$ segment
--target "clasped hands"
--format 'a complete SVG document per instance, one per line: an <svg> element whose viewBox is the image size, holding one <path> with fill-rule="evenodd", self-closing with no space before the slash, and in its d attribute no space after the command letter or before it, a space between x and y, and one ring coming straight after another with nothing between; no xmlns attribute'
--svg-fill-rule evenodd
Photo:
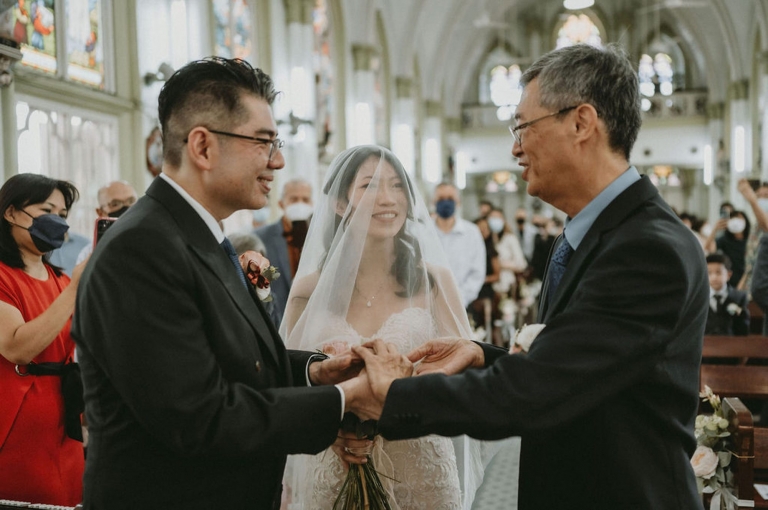
<svg viewBox="0 0 768 510"><path fill-rule="evenodd" d="M470 367L483 367L484 357L482 349L476 343L463 339L450 338L429 341L406 355L400 354L396 345L377 339L358 346L352 346L351 350L310 366L310 378L313 383L322 384L338 384L345 392L345 410L354 413L363 420L380 418L387 394L394 380L411 376L433 373L440 373L448 375L457 374Z"/></svg>

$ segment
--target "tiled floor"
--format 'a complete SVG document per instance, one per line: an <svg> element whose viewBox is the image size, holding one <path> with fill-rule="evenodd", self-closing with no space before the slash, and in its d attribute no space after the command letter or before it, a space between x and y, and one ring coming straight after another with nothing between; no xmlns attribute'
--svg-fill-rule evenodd
<svg viewBox="0 0 768 510"><path fill-rule="evenodd" d="M519 464L520 438L511 438L504 441L501 449L494 457L486 470L483 483L478 490L471 510L517 510L517 495Z"/></svg>

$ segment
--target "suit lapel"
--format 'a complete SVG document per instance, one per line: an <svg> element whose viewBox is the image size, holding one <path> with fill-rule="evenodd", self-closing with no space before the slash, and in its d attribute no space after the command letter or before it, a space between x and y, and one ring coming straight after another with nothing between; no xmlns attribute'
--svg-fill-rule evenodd
<svg viewBox="0 0 768 510"><path fill-rule="evenodd" d="M224 251L218 244L205 223L189 204L167 183L162 179L156 179L148 189L147 194L162 203L172 215L188 245L205 266L207 266L220 281L244 317L255 331L257 338L271 355L278 366L284 366L275 344L276 340L267 324L264 314L255 298L248 289L244 288L234 269L233 265Z"/></svg>
<svg viewBox="0 0 768 510"><path fill-rule="evenodd" d="M594 252L598 250L603 233L618 227L638 206L658 195L658 191L644 175L640 180L634 183L617 197L602 211L588 231L578 248L573 253L560 283L551 301L551 306L543 305L544 313L541 322L546 323L551 316L559 311L576 289L580 277L592 261Z"/></svg>

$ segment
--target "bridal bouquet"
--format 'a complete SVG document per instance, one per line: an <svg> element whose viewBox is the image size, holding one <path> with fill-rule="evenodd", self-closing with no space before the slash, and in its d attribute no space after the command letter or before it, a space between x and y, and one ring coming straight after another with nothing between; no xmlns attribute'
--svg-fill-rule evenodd
<svg viewBox="0 0 768 510"><path fill-rule="evenodd" d="M729 450L729 442L728 421L724 416L719 396L714 394L709 387L705 385L705 389L700 395L703 402L708 402L714 411L712 415L701 414L696 417L695 426L695 435L698 446L691 460L692 467L696 476L699 493L712 494L710 510L736 510L737 499L733 493L733 476L729 468L732 454Z"/></svg>
<svg viewBox="0 0 768 510"><path fill-rule="evenodd" d="M350 448L349 453L367 455L367 464L352 464L343 483L339 494L333 506L333 510L392 510L386 491L373 464L370 450L357 452ZM346 413L342 422L342 430L346 432L353 432L358 439L372 439L378 434L377 427L377 421L373 420L362 421L355 415L351 413Z"/></svg>

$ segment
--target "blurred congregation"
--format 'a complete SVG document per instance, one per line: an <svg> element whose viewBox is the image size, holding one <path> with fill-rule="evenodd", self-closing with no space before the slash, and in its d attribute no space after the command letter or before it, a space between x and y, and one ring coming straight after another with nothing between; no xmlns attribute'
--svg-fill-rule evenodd
<svg viewBox="0 0 768 510"><path fill-rule="evenodd" d="M70 332L77 283L99 238L144 196L163 169L163 141L157 101L164 83L187 63L212 56L244 60L270 75L279 94L272 106L278 138L267 141L270 162L278 151L285 160L263 209L237 211L219 224L237 255L257 251L279 270L267 311L276 332L281 326L318 201L334 157L352 146L380 145L395 154L427 205L472 329L472 340L510 349L521 326L538 323L537 308L548 263L569 217L563 212L527 193L523 170L512 152L516 108L522 95L521 75L535 60L551 50L578 44L622 46L637 69L643 122L629 162L648 179L700 243L709 276L710 297L705 336L768 336L768 2L762 0L261 0L0 0L0 212L8 226L0 227L0 278L1 300L20 313L0 309L0 319L13 330L40 318L31 348L12 343L13 332L0 332L4 369L28 386L18 391L0 385L0 500L75 507L82 499L83 448L89 434L59 397L76 353ZM34 440L56 460L39 453L28 473L45 483L13 492L2 479L30 460L25 445ZM32 262L19 259L10 225L21 225L44 255ZM747 402L756 419L768 422L767 395ZM32 403L23 399L33 380L18 367L30 364L31 376L44 369ZM24 415L29 422L14 422L16 413L26 405L38 406ZM13 271L26 265L32 277L24 280ZM66 224L62 242L51 241ZM494 508L517 508L509 500Z"/></svg>

